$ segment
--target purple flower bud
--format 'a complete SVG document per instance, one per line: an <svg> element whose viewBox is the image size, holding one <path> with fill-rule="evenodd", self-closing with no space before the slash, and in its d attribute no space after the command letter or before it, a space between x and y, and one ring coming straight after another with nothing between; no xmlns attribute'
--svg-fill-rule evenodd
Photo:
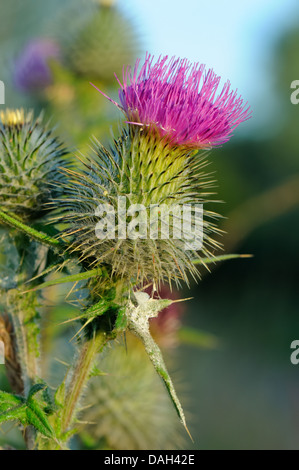
<svg viewBox="0 0 299 470"><path fill-rule="evenodd" d="M17 88L22 91L29 92L33 92L44 88L52 83L52 75L51 70L48 64L50 59L59 59L60 55L59 45L55 41L48 39L40 38L31 41L26 45L16 61L15 64L13 76L14 82Z"/></svg>

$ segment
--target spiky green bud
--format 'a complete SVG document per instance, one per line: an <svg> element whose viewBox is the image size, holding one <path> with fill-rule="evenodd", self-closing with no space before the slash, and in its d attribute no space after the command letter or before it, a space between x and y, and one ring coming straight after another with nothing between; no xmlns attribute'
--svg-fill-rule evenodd
<svg viewBox="0 0 299 470"><path fill-rule="evenodd" d="M47 208L47 204L53 198L62 193L60 183L66 178L61 172L61 167L66 166L63 156L67 153L59 141L52 135L52 131L42 124L42 117L34 119L33 112L26 112L22 109L16 110L8 110L0 112L0 204L2 209L12 212L25 220L37 219Z"/></svg>
<svg viewBox="0 0 299 470"><path fill-rule="evenodd" d="M130 64L135 58L138 51L137 45L138 39L134 33L134 29L122 12L111 4L111 2L101 2L101 5L97 5L91 16L86 20L70 43L66 53L67 60L71 69L79 75L92 79L110 81L116 72L120 73L122 69L122 64Z"/></svg>
<svg viewBox="0 0 299 470"><path fill-rule="evenodd" d="M191 233L178 230L183 228L183 207L200 205L209 201L211 180L204 170L206 163L196 151L174 146L152 133L148 133L130 126L130 132L124 131L109 151L96 142L95 153L86 163L84 173L72 172L72 180L67 199L61 203L65 211L62 219L69 227L64 234L70 236L71 250L78 253L81 260L95 267L104 264L110 266L112 274L119 278L124 278L135 283L153 282L157 284L163 281L188 282L188 272L196 279L197 273L193 261L200 256L199 251L206 257L211 255L210 249L218 245L210 236L217 229L211 219L216 215L203 208L203 245L198 249L188 249ZM135 217L142 205L144 209L140 214L137 225ZM190 215L192 223L195 215Z"/></svg>

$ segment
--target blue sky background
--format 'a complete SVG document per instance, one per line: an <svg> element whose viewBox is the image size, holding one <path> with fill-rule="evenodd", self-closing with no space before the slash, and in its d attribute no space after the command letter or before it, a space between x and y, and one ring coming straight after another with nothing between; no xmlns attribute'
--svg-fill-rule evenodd
<svg viewBox="0 0 299 470"><path fill-rule="evenodd" d="M275 114L275 98L272 91L273 78L270 74L272 46L285 29L289 28L292 24L299 23L299 0L211 0L207 1L197 0L128 0L124 2L118 0L120 5L135 19L144 41L145 48L156 55L163 54L174 55L188 58L192 61L199 61L214 69L216 73L222 76L224 80L230 79L233 87L238 89L242 95L249 101L256 113L256 118L251 125L259 127L267 124L267 120L271 114ZM262 102L263 106L258 105Z"/></svg>

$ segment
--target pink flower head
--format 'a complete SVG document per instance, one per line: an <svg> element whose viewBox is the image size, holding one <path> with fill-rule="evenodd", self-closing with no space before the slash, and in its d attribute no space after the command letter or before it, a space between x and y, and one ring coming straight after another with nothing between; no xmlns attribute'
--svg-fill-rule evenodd
<svg viewBox="0 0 299 470"><path fill-rule="evenodd" d="M112 102L122 109L126 115L129 123L156 128L161 136L166 136L173 145L185 146L192 148L207 148L222 144L229 140L232 135L232 131L242 122L250 118L249 107L235 91L230 91L230 81L226 82L218 95L217 91L221 78L211 69L205 71L205 65L192 64L186 59L177 59L173 56L168 62L168 56L161 57L154 63L153 56L147 54L144 63L138 73L140 60L137 60L133 73L130 67L123 71L123 84L117 79L120 86L119 95L121 106L109 98Z"/></svg>

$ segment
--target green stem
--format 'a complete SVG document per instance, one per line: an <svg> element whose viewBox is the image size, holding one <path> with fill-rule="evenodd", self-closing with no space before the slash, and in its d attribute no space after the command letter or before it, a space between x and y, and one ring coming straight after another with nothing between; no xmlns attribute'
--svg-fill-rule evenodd
<svg viewBox="0 0 299 470"><path fill-rule="evenodd" d="M21 294L14 288L7 293L8 308L13 322L16 347L18 355L18 361L20 366L23 385L23 395L27 396L38 375L39 369L38 361L39 355L39 350L37 338L39 332L38 319L38 314L36 310L37 299L35 293ZM25 431L24 436L26 444L27 450L35 450L36 432L33 426L28 426Z"/></svg>
<svg viewBox="0 0 299 470"><path fill-rule="evenodd" d="M22 379L24 386L24 395L27 396L38 375L38 365L39 351L37 339L39 329L37 321L38 319L36 295L33 293L21 294L15 289L9 291L7 295L8 307L13 323L18 354L18 359L21 367Z"/></svg>
<svg viewBox="0 0 299 470"><path fill-rule="evenodd" d="M30 227L23 223L18 219L13 216L6 213L0 210L0 219L6 224L13 227L26 234L33 239L45 245L58 248L61 245L59 241L49 236Z"/></svg>
<svg viewBox="0 0 299 470"><path fill-rule="evenodd" d="M61 425L62 433L68 431L75 417L78 404L87 381L97 353L101 352L109 339L106 333L100 330L94 337L94 338L87 341L83 344L81 351L76 364L71 374L71 379L66 391L65 404L64 403Z"/></svg>
<svg viewBox="0 0 299 470"><path fill-rule="evenodd" d="M14 283L18 288L12 288L7 290L6 295L7 311L10 316L14 330L13 341L19 367L15 370L18 375L15 380L16 383L22 382L22 394L27 397L31 388L36 382L39 372L39 345L38 336L40 331L39 326L38 299L35 292L22 293L20 287L32 277L37 267L37 263L40 253L40 246L33 242L29 241L25 235L18 233L14 235L12 242L18 253L19 262L19 266L14 275ZM28 426L24 435L26 444L28 449L35 449L35 444L36 432L32 426ZM0 219L3 214L0 210ZM8 217L13 220L9 215Z"/></svg>

